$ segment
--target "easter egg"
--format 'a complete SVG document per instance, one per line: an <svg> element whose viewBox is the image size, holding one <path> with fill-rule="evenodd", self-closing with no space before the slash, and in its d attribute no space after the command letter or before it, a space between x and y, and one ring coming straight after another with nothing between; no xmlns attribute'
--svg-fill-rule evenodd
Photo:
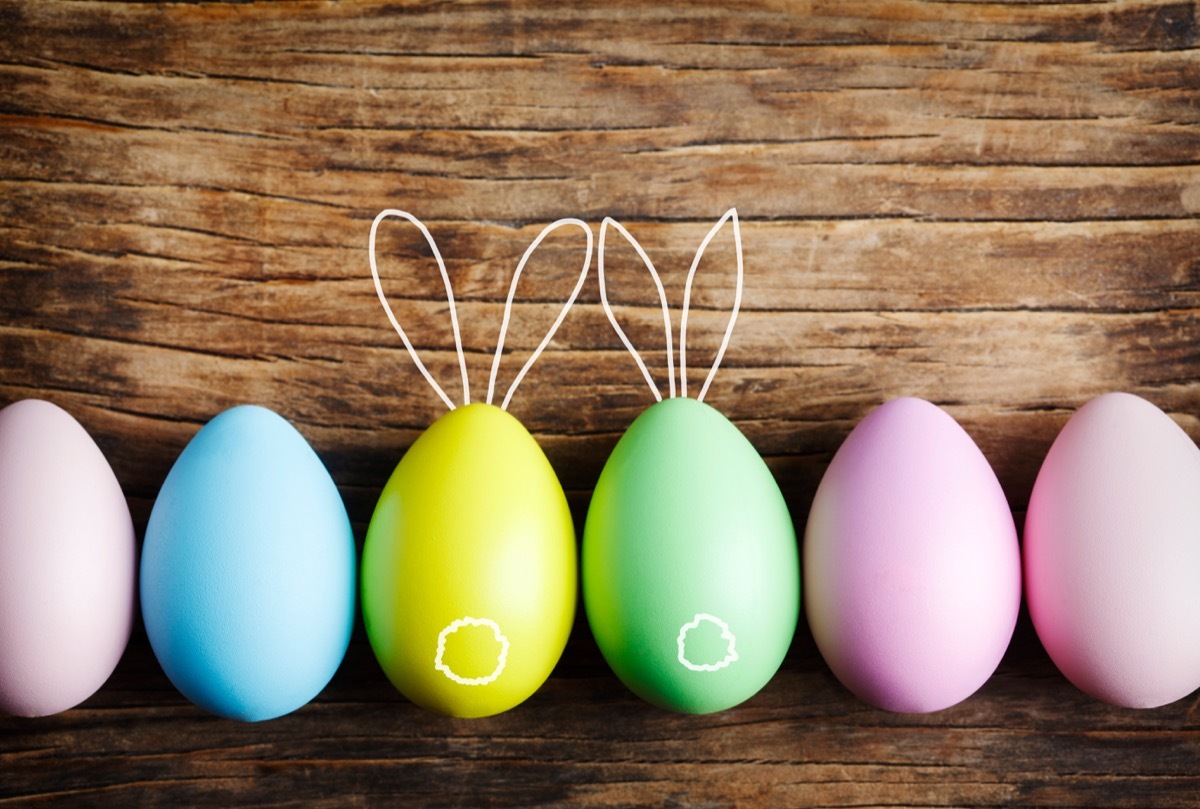
<svg viewBox="0 0 1200 809"><path fill-rule="evenodd" d="M350 524L340 495L323 464L304 438L284 418L259 406L241 406L225 411L204 426L187 445L167 475L152 510L142 551L141 588L142 614L151 646L166 675L184 696L206 710L230 718L256 722L289 713L310 701L330 680L348 648L355 608L356 552Z"/></svg>
<svg viewBox="0 0 1200 809"><path fill-rule="evenodd" d="M21 716L44 716L71 708L95 693L114 670L128 642L134 617L137 551L131 517L119 483L98 446L72 416L52 403L33 399L16 402L0 410L0 711Z"/></svg>
<svg viewBox="0 0 1200 809"><path fill-rule="evenodd" d="M925 400L901 397L876 408L855 427L834 456L816 492L807 523L803 552L806 614L818 649L837 678L860 698L876 706L898 712L931 712L954 705L974 693L994 672L1009 644L1017 619L1021 593L1020 552L1010 507L990 466L973 441L949 414Z"/></svg>
<svg viewBox="0 0 1200 809"><path fill-rule="evenodd" d="M771 473L753 446L718 410L692 398L669 398L650 407L634 421L616 445L599 478L587 513L582 550L584 606L592 633L609 666L631 691L659 707L695 714L709 713L735 706L757 693L778 670L794 635L799 609L799 576L795 533L786 504Z"/></svg>
<svg viewBox="0 0 1200 809"><path fill-rule="evenodd" d="M1105 702L1132 708L1155 707L1181 699L1200 687L1200 449L1171 418L1145 399L1126 393L1109 393L1089 401L1068 420L1044 459L1030 498L1024 533L1024 560L1029 614L1042 644L1062 673L1081 690Z"/></svg>
<svg viewBox="0 0 1200 809"><path fill-rule="evenodd" d="M573 622L577 587L575 534L566 499L552 467L534 439L514 417L494 405L475 403L448 412L431 425L406 452L382 490L367 532L362 559L362 610L369 642L387 677L403 695L424 708L457 717L480 717L507 711L532 695L550 675L565 646Z"/></svg>

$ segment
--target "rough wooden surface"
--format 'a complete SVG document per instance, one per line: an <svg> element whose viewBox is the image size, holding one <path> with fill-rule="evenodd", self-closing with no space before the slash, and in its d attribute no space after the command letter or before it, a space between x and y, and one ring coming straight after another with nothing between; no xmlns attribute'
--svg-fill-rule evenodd
<svg viewBox="0 0 1200 809"><path fill-rule="evenodd" d="M365 243L372 217L385 206L410 209L432 227L455 283L475 398L482 397L511 270L538 229L559 216L614 217L631 229L661 269L677 320L685 271L700 238L728 206L742 215L747 277L742 316L708 401L731 417L769 460L801 528L819 478L840 441L870 408L895 395L920 395L944 406L970 431L994 466L1019 520L1042 456L1071 411L1094 395L1117 388L1145 395L1200 439L1200 20L1193 2L747 2L718 4L348 3L155 4L0 1L0 404L37 395L65 406L94 434L115 468L141 527L170 464L197 428L225 407L254 401L290 418L318 450L343 492L360 537L380 488L404 450L442 411L383 317L370 282ZM581 620L556 675L529 703L492 720L452 721L419 711L390 689L360 635L334 682L314 703L283 719L245 726L202 714L171 689L139 631L112 681L80 708L38 721L0 718L0 803L190 805L633 806L1200 805L1200 715L1191 699L1153 711L1118 711L1085 698L1056 673L1024 621L1003 666L977 696L931 717L885 714L856 701L828 674L803 626L782 672L747 705L710 717L672 716L635 700L606 670ZM533 431L559 472L579 520L608 450L651 395L602 314L594 275L552 346L522 385L511 409ZM380 232L381 268L400 316L450 395L460 395L441 280L414 230L391 222ZM501 381L505 385L541 337L578 269L582 236L562 230L535 257L520 288ZM651 286L619 240L607 258L622 319L665 387L663 338ZM719 236L701 268L689 345L693 368L710 362L732 298L732 244Z"/></svg>

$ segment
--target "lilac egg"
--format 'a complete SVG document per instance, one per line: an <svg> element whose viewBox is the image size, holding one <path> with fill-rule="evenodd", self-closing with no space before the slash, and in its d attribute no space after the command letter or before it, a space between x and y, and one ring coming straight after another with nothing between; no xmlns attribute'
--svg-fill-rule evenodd
<svg viewBox="0 0 1200 809"><path fill-rule="evenodd" d="M967 433L942 409L918 398L892 399L872 412L851 432L829 466L815 496L804 539L803 571L806 615L819 650L837 678L860 698L879 707L898 712L931 712L954 705L974 693L993 673L1011 640L1022 596L1020 554L1012 513L991 467Z"/></svg>

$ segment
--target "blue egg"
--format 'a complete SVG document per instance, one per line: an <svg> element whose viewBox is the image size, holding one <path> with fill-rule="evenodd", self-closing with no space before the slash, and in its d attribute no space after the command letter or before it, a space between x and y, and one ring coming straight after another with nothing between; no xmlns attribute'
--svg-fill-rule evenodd
<svg viewBox="0 0 1200 809"><path fill-rule="evenodd" d="M151 512L142 553L140 578L142 614L152 648L168 678L190 701L216 714L246 721L264 720L292 712L313 699L330 680L346 653L353 625L356 596L356 552L351 526L341 497L322 462L302 436L284 418L260 406L240 406L221 413L198 432L171 468Z"/></svg>

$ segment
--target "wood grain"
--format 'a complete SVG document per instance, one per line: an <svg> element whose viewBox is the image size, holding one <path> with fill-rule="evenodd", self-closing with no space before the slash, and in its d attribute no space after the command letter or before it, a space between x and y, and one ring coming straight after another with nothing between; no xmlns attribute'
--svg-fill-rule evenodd
<svg viewBox="0 0 1200 809"><path fill-rule="evenodd" d="M342 491L360 539L382 484L405 449L442 411L383 317L370 280L365 244L372 217L385 206L409 209L429 224L453 277L475 399L483 395L511 271L534 235L556 217L617 218L636 235L662 273L677 327L685 273L700 239L728 206L742 216L747 285L735 336L707 400L735 421L769 461L800 528L823 470L844 437L870 408L895 395L921 395L947 408L982 446L1020 519L1042 456L1072 411L1094 395L1117 388L1145 395L1200 440L1200 26L1196 2L928 2L904 1L542 4L528 2L150 3L0 1L0 404L37 395L67 407L98 440L126 490L140 531L167 470L197 428L226 407L252 401L280 411L314 444ZM1000 672L965 704L931 716L888 715L854 700L827 672L803 626L780 675L747 705L710 717L673 716L636 701L605 668L581 617L557 673L526 705L492 720L448 721L410 706L385 681L360 634L329 689L297 714L259 725L231 724L190 707L162 675L140 630L112 681L82 707L45 720L0 719L0 805L148 805L693 806L1200 806L1200 722L1195 701L1134 713L1087 700L1056 673L1024 620ZM511 410L532 430L560 474L578 522L610 448L651 396L604 316L594 275L549 350L522 385ZM389 222L380 232L381 271L392 302L438 380L459 396L445 296L427 248L412 228ZM520 287L500 380L505 385L548 327L582 260L582 237L563 230L543 244ZM664 336L653 290L628 245L613 242L606 261L621 320L665 388ZM712 358L732 300L733 245L725 233L705 255L689 325L689 362L697 374Z"/></svg>

